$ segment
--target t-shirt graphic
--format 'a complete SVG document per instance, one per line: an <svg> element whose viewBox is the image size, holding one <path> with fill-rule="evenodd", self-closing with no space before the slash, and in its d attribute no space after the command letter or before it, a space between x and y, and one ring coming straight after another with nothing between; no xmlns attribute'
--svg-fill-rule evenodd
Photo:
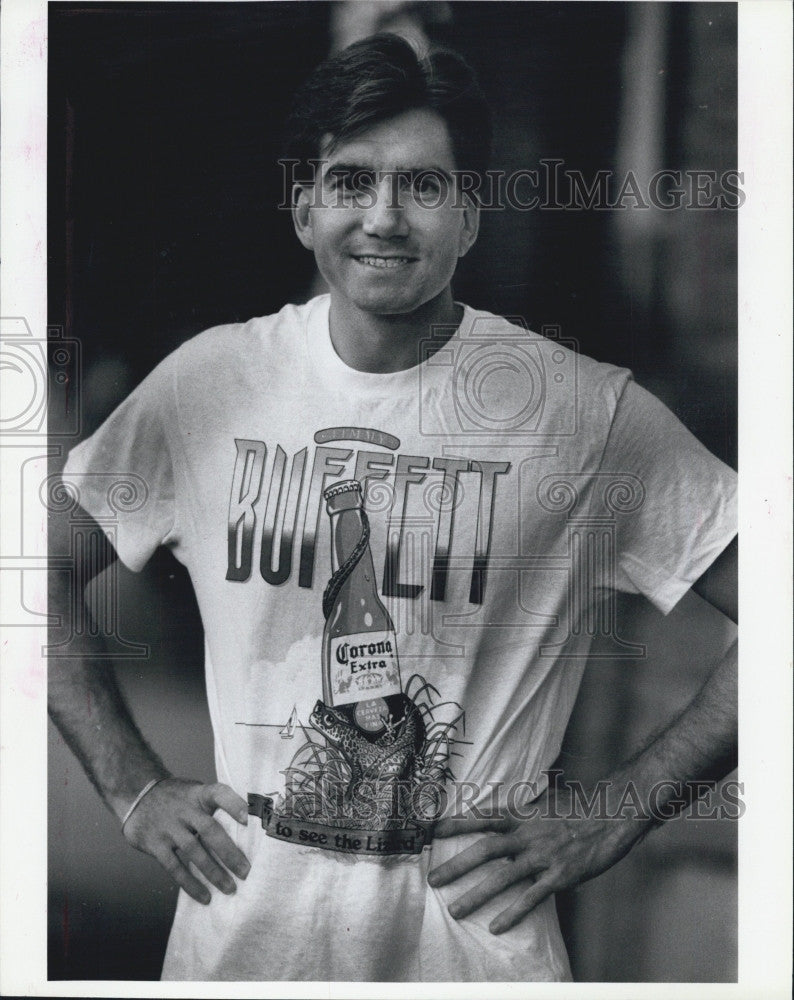
<svg viewBox="0 0 794 1000"><path fill-rule="evenodd" d="M249 792L249 810L260 817L268 835L283 840L351 854L387 855L419 853L428 841L431 824L440 812L444 780L453 776L449 766L450 749L464 723L464 712L456 702L443 702L437 689L417 672L401 683L397 636L393 622L378 593L369 541L369 521L361 498L362 484L353 478L328 487L323 493L331 523L333 572L323 595L322 694L309 714L309 728L301 723L296 703L286 723L277 733L281 739L293 739L299 731L303 739L285 770L285 790L277 799Z"/></svg>

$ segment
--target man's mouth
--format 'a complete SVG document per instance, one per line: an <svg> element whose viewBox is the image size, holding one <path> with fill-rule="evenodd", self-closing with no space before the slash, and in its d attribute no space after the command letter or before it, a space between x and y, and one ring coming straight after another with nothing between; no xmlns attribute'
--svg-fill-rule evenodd
<svg viewBox="0 0 794 1000"><path fill-rule="evenodd" d="M381 269L393 269L413 262L415 258L403 256L354 255L353 259L365 266Z"/></svg>

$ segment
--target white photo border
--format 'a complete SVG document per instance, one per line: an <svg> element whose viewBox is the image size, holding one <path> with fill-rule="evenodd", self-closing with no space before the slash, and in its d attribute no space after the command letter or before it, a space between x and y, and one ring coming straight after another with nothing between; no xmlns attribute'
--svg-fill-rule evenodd
<svg viewBox="0 0 794 1000"><path fill-rule="evenodd" d="M791 235L792 7L784 0L745 0L739 3L739 165L747 198L739 213L740 569L740 771L747 809L739 828L739 984L492 984L490 997L621 998L773 998L790 996L791 968L792 801L791 554L791 447L792 275ZM129 982L46 981L47 831L46 675L41 653L47 628L42 627L4 628L0 643L1 812L0 817L0 994L25 996L252 997L404 997L407 984L282 983L188 984ZM2 78L0 316L25 318L35 338L47 337L46 284L47 3L43 0L3 0L0 30ZM34 541L33 563L46 559L46 525L36 521L38 505L25 505L5 477L0 506L3 524L0 587L6 586L2 607L15 596L13 524L23 510L26 536ZM482 997L483 984L419 985L411 992L421 997ZM26 597L32 609L45 607L44 573L36 573ZM18 460L17 444L0 450L4 465ZM46 440L35 439L24 447L46 448Z"/></svg>

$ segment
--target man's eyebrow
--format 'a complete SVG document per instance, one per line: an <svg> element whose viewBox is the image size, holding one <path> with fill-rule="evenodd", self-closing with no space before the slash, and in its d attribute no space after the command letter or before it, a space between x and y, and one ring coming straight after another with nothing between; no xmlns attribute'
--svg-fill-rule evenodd
<svg viewBox="0 0 794 1000"><path fill-rule="evenodd" d="M325 176L341 174L375 173L375 167L360 164L340 162L336 163L332 162L326 166Z"/></svg>
<svg viewBox="0 0 794 1000"><path fill-rule="evenodd" d="M453 183L453 175L443 168L436 165L429 165L427 166L409 168L407 172L414 176L427 174L440 176L450 183Z"/></svg>
<svg viewBox="0 0 794 1000"><path fill-rule="evenodd" d="M342 175L373 174L381 176L400 175L412 178L424 175L437 175L443 178L449 183L453 183L453 176L445 169L436 165L401 167L382 169L360 163L332 162L327 165L324 176Z"/></svg>

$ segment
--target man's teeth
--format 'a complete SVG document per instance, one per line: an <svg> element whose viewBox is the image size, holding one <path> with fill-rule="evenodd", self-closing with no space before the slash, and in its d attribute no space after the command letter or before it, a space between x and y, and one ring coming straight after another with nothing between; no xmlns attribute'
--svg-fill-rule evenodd
<svg viewBox="0 0 794 1000"><path fill-rule="evenodd" d="M356 258L362 263L379 268L392 268L408 262L411 259L407 257L391 257L387 258L379 257L361 256Z"/></svg>

